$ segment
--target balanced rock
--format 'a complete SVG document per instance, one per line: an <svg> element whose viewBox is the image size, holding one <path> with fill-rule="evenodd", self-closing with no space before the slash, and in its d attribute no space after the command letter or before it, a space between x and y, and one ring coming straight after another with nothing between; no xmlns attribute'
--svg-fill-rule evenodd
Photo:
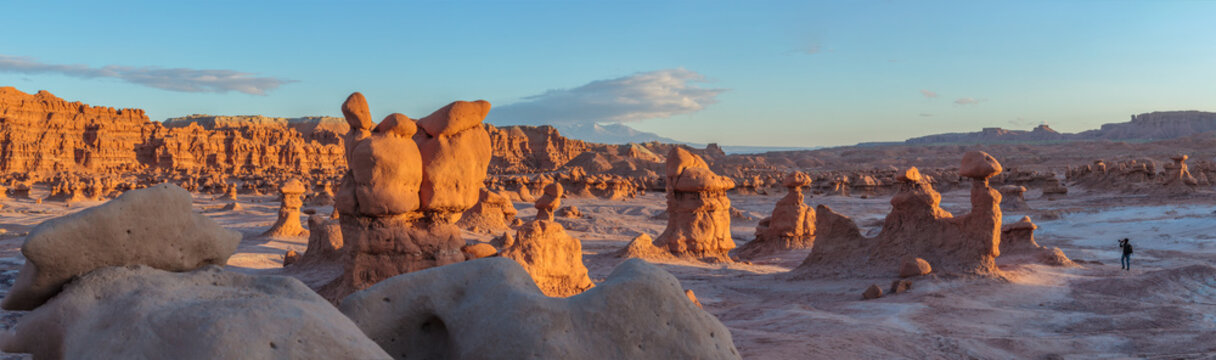
<svg viewBox="0 0 1216 360"><path fill-rule="evenodd" d="M63 285L73 278L106 266L145 265L168 271L188 271L207 265L224 265L236 249L241 237L240 233L224 229L205 216L192 212L190 192L171 184L162 184L143 189L130 191L104 204L39 224L27 236L21 250L27 260L2 305L5 310L28 310L37 307L60 291Z"/></svg>
<svg viewBox="0 0 1216 360"><path fill-rule="evenodd" d="M391 114L378 124L371 123L367 102L361 94L353 93L341 107L350 127L345 137L349 169L344 176L335 200L344 245L343 274L317 291L333 302L354 291L365 288L381 280L403 273L464 261L465 255L459 250L465 243L455 223L463 212L476 205L490 159L490 142L481 124L490 109L488 102L455 102L416 122L401 114Z"/></svg>
<svg viewBox="0 0 1216 360"><path fill-rule="evenodd" d="M271 237L292 237L302 235L306 232L300 222L300 210L303 205L302 196L306 189L303 183L297 179L292 179L283 183L279 188L281 205L278 214L278 218L275 224L261 235Z"/></svg>
<svg viewBox="0 0 1216 360"><path fill-rule="evenodd" d="M666 228L654 244L678 256L719 261L729 261L728 252L735 247L730 231L730 201L725 192L734 187L734 182L729 178L714 174L702 158L680 147L673 147L668 156L666 166L668 224Z"/></svg>
<svg viewBox="0 0 1216 360"><path fill-rule="evenodd" d="M815 210L805 204L803 189L811 184L811 178L804 173L796 171L786 175L783 184L788 190L786 196L779 200L773 210L771 216L760 221L756 229L755 239L741 247L736 251L741 258L751 258L780 252L785 250L810 248L814 245L815 235Z"/></svg>
<svg viewBox="0 0 1216 360"><path fill-rule="evenodd" d="M560 207L561 199L564 193L564 189L561 184L556 182L548 185L544 188L544 192L542 197L536 201L534 205L537 210L536 220L554 220L554 210Z"/></svg>
<svg viewBox="0 0 1216 360"><path fill-rule="evenodd" d="M417 124L420 129L414 136L422 157L422 171L420 199L422 211L444 214L448 222L454 222L463 212L476 204L480 188L484 185L487 170L492 154L489 136L482 124L491 107L489 102L479 100L473 102L457 101L419 120Z"/></svg>
<svg viewBox="0 0 1216 360"><path fill-rule="evenodd" d="M62 293L34 311L22 317L3 346L3 351L33 354L35 358L106 358L110 359L161 358L232 359L241 358L289 359L300 358L390 358L387 354L330 304L295 279L276 276L257 277L224 271L217 266L208 266L189 273L171 273L143 266L101 268L68 284Z"/></svg>
<svg viewBox="0 0 1216 360"><path fill-rule="evenodd" d="M677 279L659 268L640 260L630 260L615 268L603 284L578 295L566 298L547 297L534 285L531 277L515 261L492 257L398 276L347 297L341 303L340 309L378 344L398 359L431 358L465 359L490 357L508 359L740 359L728 329L710 314L696 307L686 296Z"/></svg>

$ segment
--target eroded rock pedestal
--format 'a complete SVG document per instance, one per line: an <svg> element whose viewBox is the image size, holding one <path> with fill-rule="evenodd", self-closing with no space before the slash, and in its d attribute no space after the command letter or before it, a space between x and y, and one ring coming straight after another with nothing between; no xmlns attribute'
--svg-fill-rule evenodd
<svg viewBox="0 0 1216 360"><path fill-rule="evenodd" d="M305 193L305 187L303 183L296 179L292 179L279 186L281 205L276 223L267 231L262 235L272 237L292 237L301 235L307 233L300 223L300 210L303 205L302 195Z"/></svg>
<svg viewBox="0 0 1216 360"><path fill-rule="evenodd" d="M655 240L655 245L681 257L722 261L729 261L728 252L735 247L730 231L730 201L725 192L734 187L734 182L729 178L714 174L702 158L680 147L675 147L669 153L666 165L666 181L668 222L665 231Z"/></svg>
<svg viewBox="0 0 1216 360"><path fill-rule="evenodd" d="M910 258L922 258L932 265L934 272L986 276L1001 276L995 264L996 257L1000 255L1001 194L988 185L988 179L1002 171L1002 166L993 158L984 152L970 152L964 155L959 174L972 179L971 192L972 210L967 214L957 217L940 208L940 196L915 168L909 168L897 177L901 190L891 199L892 211L886 218L880 233L876 238L864 238L851 220L821 205L817 210L818 230L815 249L799 267L792 271L796 277L849 276L897 276L903 261Z"/></svg>
<svg viewBox="0 0 1216 360"><path fill-rule="evenodd" d="M761 221L756 229L756 238L738 249L737 253L742 258L752 258L792 249L810 248L814 245L815 237L815 210L804 203L803 189L811 185L811 178L803 172L792 172L785 177L782 183L788 190L786 196L779 200L774 208L771 216Z"/></svg>
<svg viewBox="0 0 1216 360"><path fill-rule="evenodd" d="M402 114L391 114L378 124L373 124L366 101L360 93L353 93L341 107L351 129L345 138L349 168L334 199L344 244L343 273L338 279L322 287L319 292L331 301L395 275L463 261L466 256L459 250L465 244L455 223L463 212L476 204L490 158L490 143L481 122L491 107L487 101L455 102L416 122Z"/></svg>

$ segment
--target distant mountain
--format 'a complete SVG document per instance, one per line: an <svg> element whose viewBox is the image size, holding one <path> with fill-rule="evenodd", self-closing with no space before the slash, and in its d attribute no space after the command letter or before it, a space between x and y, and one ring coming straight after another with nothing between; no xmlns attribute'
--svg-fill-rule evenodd
<svg viewBox="0 0 1216 360"><path fill-rule="evenodd" d="M644 143L654 141L665 143L677 143L684 144L684 142L661 136L657 134L637 130L623 124L563 124L565 125L553 125L560 133L567 137L596 143L613 144Z"/></svg>
<svg viewBox="0 0 1216 360"><path fill-rule="evenodd" d="M1130 122L1103 124L1100 129L1090 130L1079 133L1060 133L1043 124L1029 131L997 128L985 128L978 132L964 133L945 133L907 139L904 144L976 144L1054 142L1096 140L1129 141L1147 141L1179 138L1196 134L1216 131L1216 113L1196 111L1166 111L1132 115ZM887 143L875 143L881 145Z"/></svg>
<svg viewBox="0 0 1216 360"><path fill-rule="evenodd" d="M1017 130L1010 130L999 128L984 128L980 132L964 133L950 133L931 135L908 139L904 143L911 144L965 143L993 143L1026 142L1059 141L1070 140L1070 135L1060 133L1052 129L1047 125L1040 125L1031 131Z"/></svg>
<svg viewBox="0 0 1216 360"><path fill-rule="evenodd" d="M1166 111L1133 115L1129 122L1123 123L1103 124L1100 129L1081 132L1077 135L1083 138L1115 140L1154 140L1178 138L1206 132L1216 131L1216 113L1196 111Z"/></svg>

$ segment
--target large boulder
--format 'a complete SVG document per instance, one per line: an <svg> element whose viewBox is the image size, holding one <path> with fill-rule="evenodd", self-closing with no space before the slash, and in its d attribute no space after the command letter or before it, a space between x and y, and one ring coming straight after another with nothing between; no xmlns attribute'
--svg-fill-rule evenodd
<svg viewBox="0 0 1216 360"><path fill-rule="evenodd" d="M38 225L27 236L21 250L27 260L2 305L5 310L29 310L37 307L60 291L61 287L73 278L102 267L132 265L146 265L166 271L190 271L206 265L224 265L236 249L241 237L240 233L222 228L207 217L192 211L190 192L171 184L162 184L143 189L129 191L107 203L66 216L49 220Z"/></svg>
<svg viewBox="0 0 1216 360"><path fill-rule="evenodd" d="M558 359L740 359L727 328L714 317L692 303L674 276L642 260L630 260L617 267L600 286L568 298L546 297L518 264L508 259L491 257L394 277L344 299L340 307L364 332L397 359L432 358L463 359Z"/></svg>
<svg viewBox="0 0 1216 360"><path fill-rule="evenodd" d="M66 286L61 294L21 319L1 345L5 352L30 353L36 358L161 359L335 359L339 358L382 359L390 357L346 317L326 301L295 279L276 276L251 276L224 271L217 266L210 266L188 273L173 273L137 265L99 269L83 276Z"/></svg>

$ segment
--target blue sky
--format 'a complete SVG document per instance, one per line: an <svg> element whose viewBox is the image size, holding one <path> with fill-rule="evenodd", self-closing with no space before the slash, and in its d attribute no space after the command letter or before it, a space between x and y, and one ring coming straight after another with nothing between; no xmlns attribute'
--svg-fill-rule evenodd
<svg viewBox="0 0 1216 360"><path fill-rule="evenodd" d="M780 1L610 2L605 1L375 2L370 1L126 2L0 2L0 20L7 30L0 40L0 84L29 92L46 89L61 97L97 105L145 108L153 120L195 113L287 116L340 115L339 104L351 91L363 91L377 117L396 111L419 118L455 99L484 99L494 103L490 123L618 122L680 140L734 145L823 146L894 140L941 132L975 131L982 127L1028 129L1042 122L1067 133L1127 120L1131 114L1161 110L1216 110L1216 1L1078 1L1074 2L878 1L787 2Z"/></svg>

